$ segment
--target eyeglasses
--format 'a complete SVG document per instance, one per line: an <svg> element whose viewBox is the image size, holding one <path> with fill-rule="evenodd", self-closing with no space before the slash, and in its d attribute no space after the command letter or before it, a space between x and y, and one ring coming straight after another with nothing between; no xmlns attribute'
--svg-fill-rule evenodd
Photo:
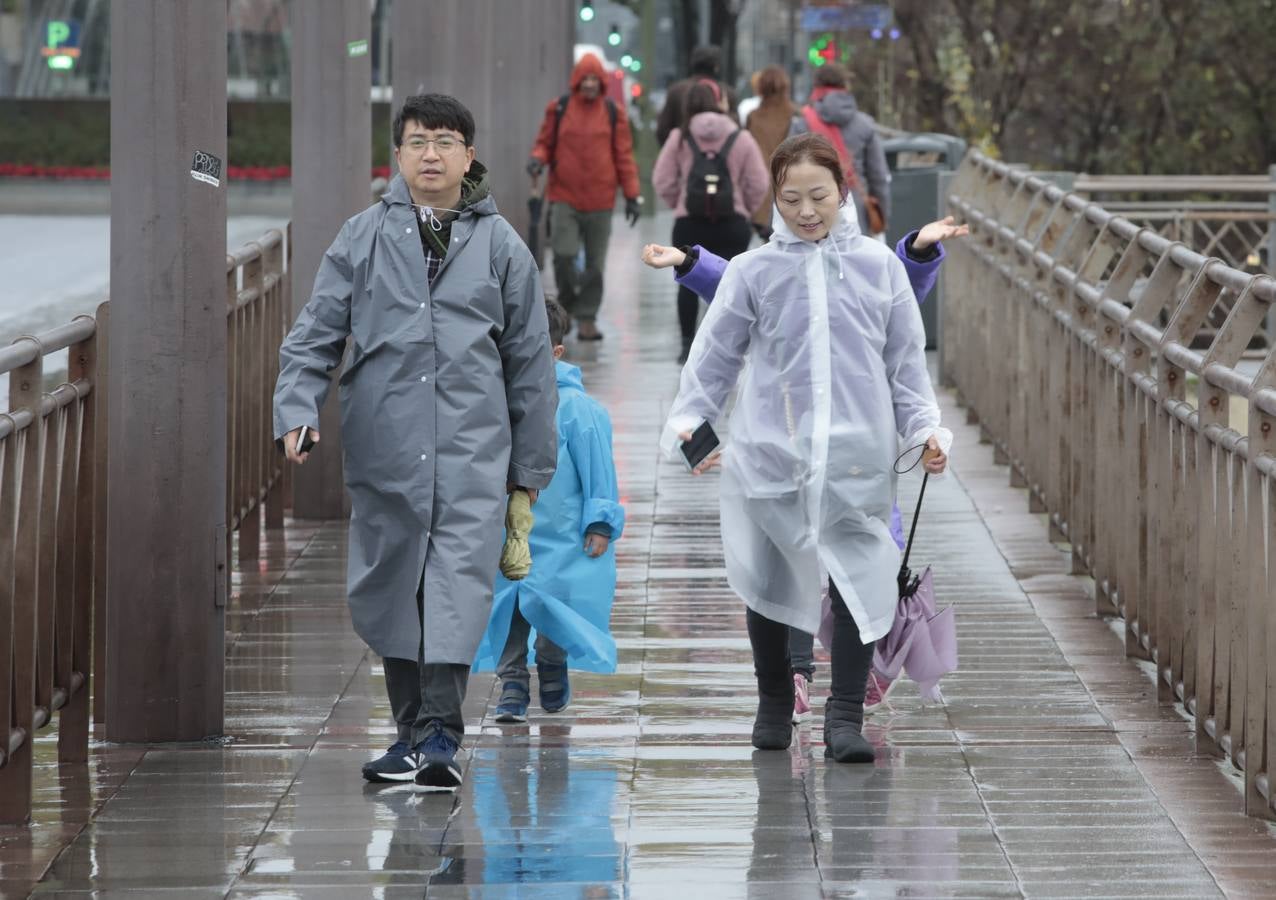
<svg viewBox="0 0 1276 900"><path fill-rule="evenodd" d="M437 152L441 154L449 154L464 145L463 141L450 136L443 136L433 139L428 139L417 137L410 138L403 145L411 152L418 155L423 154L427 146L433 142Z"/></svg>

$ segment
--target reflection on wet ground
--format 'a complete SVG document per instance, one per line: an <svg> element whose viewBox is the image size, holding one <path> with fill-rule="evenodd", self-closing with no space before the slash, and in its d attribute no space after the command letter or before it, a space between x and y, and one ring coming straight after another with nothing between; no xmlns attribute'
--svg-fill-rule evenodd
<svg viewBox="0 0 1276 900"><path fill-rule="evenodd" d="M1266 896L1276 879L1276 841L1266 827L1242 816L1240 796L1214 762L1193 757L1190 729L1174 711L1156 705L1152 682L1120 655L1120 642L1067 569L1067 560L969 426L957 427L956 473L930 490L917 558L934 566L940 600L957 604L963 668L944 685L948 706L924 708L909 684L892 693L893 710L873 718L867 732L881 754L876 766L847 767L824 762L818 715L790 752L756 752L747 744L755 697L741 605L725 585L713 478L694 480L656 455L656 433L676 382L677 335L670 278L635 264L643 234L616 225L601 346L570 348L592 390L613 410L619 471L630 519L619 549L620 584L613 621L621 660L616 675L573 675L573 706L552 717L535 709L527 726L496 726L491 677L475 678L467 708L466 786L455 799L362 783L358 765L394 740L378 662L352 633L344 603L344 526L293 521L254 571L237 572L228 651L226 743L148 748L96 745L88 769L57 769L51 736L41 738L35 827L0 834L0 894L48 896L657 898ZM814 693L818 712L828 682L822 659ZM946 395L946 417L955 424L965 419Z"/></svg>

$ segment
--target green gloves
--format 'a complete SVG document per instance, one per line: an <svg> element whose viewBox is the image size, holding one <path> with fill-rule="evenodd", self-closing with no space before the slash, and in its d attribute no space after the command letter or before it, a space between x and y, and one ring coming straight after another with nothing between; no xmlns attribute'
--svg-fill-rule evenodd
<svg viewBox="0 0 1276 900"><path fill-rule="evenodd" d="M532 563L532 558L528 539L534 523L530 498L525 490L514 490L509 496L506 518L506 537L500 561L500 571L508 580L521 580L529 574Z"/></svg>

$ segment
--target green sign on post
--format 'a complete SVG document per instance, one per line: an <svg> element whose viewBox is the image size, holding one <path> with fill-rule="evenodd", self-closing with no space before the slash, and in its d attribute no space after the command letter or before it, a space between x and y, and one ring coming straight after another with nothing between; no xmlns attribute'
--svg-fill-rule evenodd
<svg viewBox="0 0 1276 900"><path fill-rule="evenodd" d="M352 58L366 55L368 52L368 39L362 39L348 42L347 47L348 57Z"/></svg>
<svg viewBox="0 0 1276 900"><path fill-rule="evenodd" d="M41 50L49 68L56 70L69 70L74 68L75 62L80 54L79 42L80 26L79 22L71 20L47 20L46 25L46 44Z"/></svg>

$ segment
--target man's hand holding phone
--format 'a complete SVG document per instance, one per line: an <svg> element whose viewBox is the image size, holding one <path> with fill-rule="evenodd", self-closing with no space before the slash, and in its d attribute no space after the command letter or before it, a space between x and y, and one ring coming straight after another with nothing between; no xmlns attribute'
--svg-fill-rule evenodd
<svg viewBox="0 0 1276 900"><path fill-rule="evenodd" d="M319 442L320 436L317 431L306 426L302 426L287 433L284 437L284 444L286 457L289 461L299 465L305 462L314 446Z"/></svg>

